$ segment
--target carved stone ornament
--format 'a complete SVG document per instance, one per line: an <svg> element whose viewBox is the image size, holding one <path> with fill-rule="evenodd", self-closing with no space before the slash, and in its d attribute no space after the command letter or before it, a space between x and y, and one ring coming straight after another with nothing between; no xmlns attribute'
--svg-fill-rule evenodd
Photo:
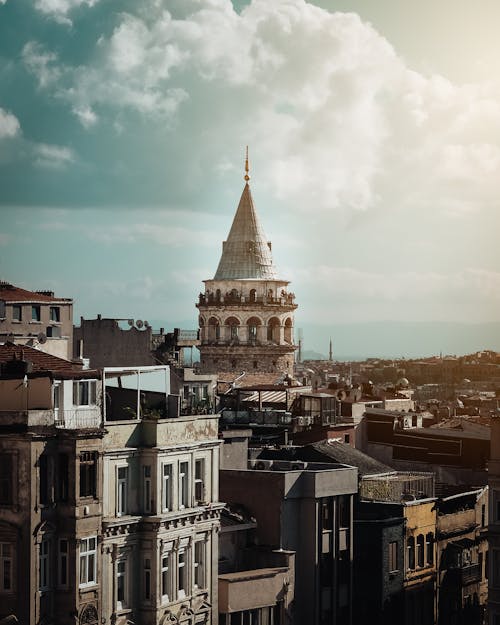
<svg viewBox="0 0 500 625"><path fill-rule="evenodd" d="M87 625L97 625L98 621L98 614L96 606L92 604L87 604L83 609L80 615L79 621L80 625L86 624Z"/></svg>

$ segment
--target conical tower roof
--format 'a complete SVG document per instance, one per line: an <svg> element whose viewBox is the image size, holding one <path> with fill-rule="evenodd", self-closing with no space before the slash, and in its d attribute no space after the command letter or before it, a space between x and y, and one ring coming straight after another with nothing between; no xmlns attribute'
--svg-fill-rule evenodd
<svg viewBox="0 0 500 625"><path fill-rule="evenodd" d="M272 280L277 279L276 270L273 264L271 252L271 246L266 237L255 210L247 176L244 178L247 180L227 239L223 244L223 252L214 279L218 280L233 279L264 279Z"/></svg>

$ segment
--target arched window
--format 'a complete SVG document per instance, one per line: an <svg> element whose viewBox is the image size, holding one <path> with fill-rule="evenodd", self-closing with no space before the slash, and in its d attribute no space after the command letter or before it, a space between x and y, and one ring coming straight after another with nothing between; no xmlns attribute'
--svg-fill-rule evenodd
<svg viewBox="0 0 500 625"><path fill-rule="evenodd" d="M407 569L415 569L415 540L413 536L409 536L407 540Z"/></svg>
<svg viewBox="0 0 500 625"><path fill-rule="evenodd" d="M280 323L278 318L273 318L269 320L267 328L267 340L279 343L279 333Z"/></svg>
<svg viewBox="0 0 500 625"><path fill-rule="evenodd" d="M260 320L256 317L252 317L248 320L247 324L248 328L248 341L251 342L255 342L257 339L258 326L261 324Z"/></svg>
<svg viewBox="0 0 500 625"><path fill-rule="evenodd" d="M229 317L226 321L226 326L229 326L229 339L233 341L238 340L239 332L239 322L237 318L233 317Z"/></svg>
<svg viewBox="0 0 500 625"><path fill-rule="evenodd" d="M220 328L219 321L215 317L211 317L208 322L208 340L211 341L218 340L220 337Z"/></svg>
<svg viewBox="0 0 500 625"><path fill-rule="evenodd" d="M253 303L256 302L256 289L251 289L249 295L249 301Z"/></svg>
<svg viewBox="0 0 500 625"><path fill-rule="evenodd" d="M284 331L284 340L289 344L293 343L293 333L292 320L291 318L287 318L285 322Z"/></svg>
<svg viewBox="0 0 500 625"><path fill-rule="evenodd" d="M419 567L423 567L425 563L424 556L424 536L425 535L421 534L417 536L417 566Z"/></svg>
<svg viewBox="0 0 500 625"><path fill-rule="evenodd" d="M215 298L217 303L220 303L221 301L221 290L219 289L216 290Z"/></svg>

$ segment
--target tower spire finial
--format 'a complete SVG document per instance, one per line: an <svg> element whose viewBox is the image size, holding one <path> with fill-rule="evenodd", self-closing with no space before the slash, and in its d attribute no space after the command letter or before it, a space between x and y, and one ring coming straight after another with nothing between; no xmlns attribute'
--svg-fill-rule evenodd
<svg viewBox="0 0 500 625"><path fill-rule="evenodd" d="M248 182L250 179L250 177L248 173L249 171L249 167L248 150L248 146L246 146L246 150L245 169L246 174L245 172L244 180L248 183Z"/></svg>

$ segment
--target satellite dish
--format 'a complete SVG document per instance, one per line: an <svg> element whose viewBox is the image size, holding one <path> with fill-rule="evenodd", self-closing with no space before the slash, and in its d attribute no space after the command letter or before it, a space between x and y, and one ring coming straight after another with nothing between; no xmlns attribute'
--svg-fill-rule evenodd
<svg viewBox="0 0 500 625"><path fill-rule="evenodd" d="M149 322L146 319L144 322L144 326L145 328L149 328L150 326Z"/></svg>
<svg viewBox="0 0 500 625"><path fill-rule="evenodd" d="M343 389L341 389L337 391L336 396L339 401L343 401L347 398L347 394L345 390Z"/></svg>
<svg viewBox="0 0 500 625"><path fill-rule="evenodd" d="M47 337L45 333L41 332L37 335L37 340L39 344L43 344L46 343L47 339Z"/></svg>
<svg viewBox="0 0 500 625"><path fill-rule="evenodd" d="M142 320L140 320L140 319L136 321L136 327L140 329L141 328L142 328L144 324Z"/></svg>
<svg viewBox="0 0 500 625"><path fill-rule="evenodd" d="M134 320L132 319L128 319L128 324L131 328L134 324Z"/></svg>

